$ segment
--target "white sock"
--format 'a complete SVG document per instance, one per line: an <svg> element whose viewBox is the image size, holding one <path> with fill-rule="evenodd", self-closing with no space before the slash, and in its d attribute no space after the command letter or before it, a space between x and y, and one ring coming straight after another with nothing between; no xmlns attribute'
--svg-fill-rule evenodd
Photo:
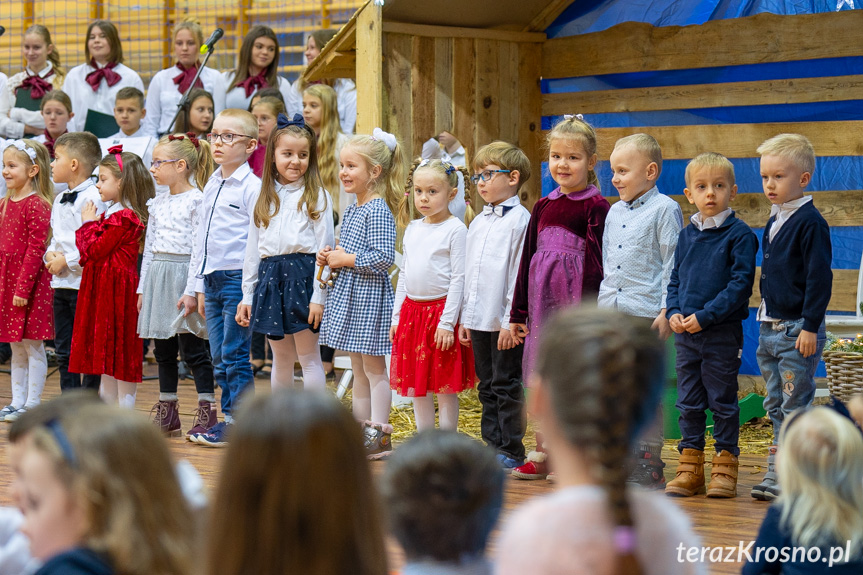
<svg viewBox="0 0 863 575"><path fill-rule="evenodd" d="M440 429L457 431L459 410L459 400L457 395L453 393L437 394L440 425Z"/></svg>
<svg viewBox="0 0 863 575"><path fill-rule="evenodd" d="M320 354L320 347L318 341L318 335L309 330L305 330L293 335L295 346L303 372L303 385L305 389L311 389L324 390L326 386L326 376Z"/></svg>
<svg viewBox="0 0 863 575"><path fill-rule="evenodd" d="M117 380L119 396L118 401L120 407L130 409L134 409L135 405L137 390L137 383L122 381L124 380Z"/></svg>
<svg viewBox="0 0 863 575"><path fill-rule="evenodd" d="M272 360L271 379L271 388L274 389L294 387L294 368L297 356L293 338L290 336L286 336L280 340L269 340L270 346L273 356Z"/></svg>
<svg viewBox="0 0 863 575"><path fill-rule="evenodd" d="M392 397L386 366L386 359L382 356L373 356L363 355L363 363L370 387L371 405L371 422L383 424L388 424L391 407Z"/></svg>
<svg viewBox="0 0 863 575"><path fill-rule="evenodd" d="M371 419L372 408L370 382L364 370L363 358L362 354L350 353L351 366L353 375L352 398L352 410L354 418L359 421L367 421Z"/></svg>
<svg viewBox="0 0 863 575"><path fill-rule="evenodd" d="M20 409L25 405L27 398L27 390L29 378L29 359L26 344L23 342L10 342L11 353L10 368L12 395L11 405L16 409Z"/></svg>

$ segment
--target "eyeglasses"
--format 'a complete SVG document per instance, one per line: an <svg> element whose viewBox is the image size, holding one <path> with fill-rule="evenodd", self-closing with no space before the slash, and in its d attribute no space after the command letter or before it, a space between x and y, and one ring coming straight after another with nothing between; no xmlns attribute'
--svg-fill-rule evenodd
<svg viewBox="0 0 863 575"><path fill-rule="evenodd" d="M213 144L220 139L225 144L230 145L235 138L246 137L252 139L256 136L251 136L239 134L228 133L217 134L219 133L211 133L207 134L207 139L209 143Z"/></svg>
<svg viewBox="0 0 863 575"><path fill-rule="evenodd" d="M470 179L473 184L477 184L481 180L485 182L489 181L493 178L495 173L510 173L512 170L485 170L480 173L472 175Z"/></svg>
<svg viewBox="0 0 863 575"><path fill-rule="evenodd" d="M151 162L151 167L154 169L158 169L164 164L170 163L177 162L180 160L178 159L173 159L171 160L156 160Z"/></svg>

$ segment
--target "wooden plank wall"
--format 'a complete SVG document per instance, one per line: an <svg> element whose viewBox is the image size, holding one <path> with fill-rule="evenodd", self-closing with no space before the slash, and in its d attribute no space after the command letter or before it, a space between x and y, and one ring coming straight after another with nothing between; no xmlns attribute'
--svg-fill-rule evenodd
<svg viewBox="0 0 863 575"><path fill-rule="evenodd" d="M514 143L524 150L532 162L534 174L521 191L522 201L529 209L540 196L540 105L539 64L542 48L535 35L521 37L515 32L516 41L504 41L505 34L483 34L477 30L474 38L462 29L453 29L450 36L442 36L438 27L409 27L384 23L384 128L394 133L408 145L412 158L420 154L423 142L444 130L452 132L465 146L469 165L470 159L481 146L498 139ZM474 193L474 208L482 204Z"/></svg>
<svg viewBox="0 0 863 575"><path fill-rule="evenodd" d="M543 48L542 69L543 79L568 78L608 74L663 71L832 58L863 55L859 41L863 20L863 10L792 16L764 14L746 18L708 22L700 26L655 28L643 23L624 23L602 32L549 40ZM832 102L863 99L863 74L833 77L777 79L758 79L751 81L553 93L542 95L542 115L554 117L565 113L604 114L820 102ZM607 160L617 138L641 131L654 135L662 146L664 159L687 160L705 151L715 151L732 158L757 158L756 149L763 140L782 132L802 133L810 139L818 156L863 156L863 121L835 121L825 118L809 122L690 125L597 129L600 161ZM813 191L814 201L832 228L863 225L863 190ZM752 228L763 228L769 216L770 204L760 191L760 182L748 182L731 206ZM836 311L855 311L858 270L834 269L833 297L829 309ZM664 190L681 203L686 222L694 210L682 194L681 190ZM613 191L610 182L602 182L604 189ZM752 304L757 305L757 286Z"/></svg>

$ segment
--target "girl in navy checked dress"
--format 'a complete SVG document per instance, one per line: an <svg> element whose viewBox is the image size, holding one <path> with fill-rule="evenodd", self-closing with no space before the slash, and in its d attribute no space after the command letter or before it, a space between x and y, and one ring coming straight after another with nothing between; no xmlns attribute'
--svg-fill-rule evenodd
<svg viewBox="0 0 863 575"><path fill-rule="evenodd" d="M324 287L315 285L316 253L333 244L334 233L331 199L323 187L317 166L315 134L298 113L290 122L284 114L279 114L264 160L262 186L249 229L242 283L243 299L238 306L236 321L243 327L251 326L253 332L264 334L268 337L273 354L272 388L293 386L294 364L298 356L302 368L305 387L324 389L326 378L319 351L318 331L323 315L327 293Z"/></svg>
<svg viewBox="0 0 863 575"><path fill-rule="evenodd" d="M389 340L389 329L394 299L393 288L388 273L395 256L396 225L393 215L398 208L403 181L404 163L403 151L393 135L376 128L371 136L355 136L341 149L339 177L347 194L356 194L357 202L346 210L341 227L340 244L333 249L327 246L317 254L317 264L328 266L337 276L330 291L321 329L321 344L349 352L354 376L353 395L353 411L355 418L363 422L367 458L374 459L385 457L391 453L389 416L391 397L385 356L391 353L392 346Z"/></svg>

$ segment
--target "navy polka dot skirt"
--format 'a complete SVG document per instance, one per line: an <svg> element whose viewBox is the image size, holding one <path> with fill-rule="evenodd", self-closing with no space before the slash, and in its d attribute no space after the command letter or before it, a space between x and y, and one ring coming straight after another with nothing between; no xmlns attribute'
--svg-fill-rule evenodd
<svg viewBox="0 0 863 575"><path fill-rule="evenodd" d="M253 303L251 327L254 332L265 334L271 339L277 340L289 335L308 329L317 332L308 322L310 300L314 292L315 254L294 253L265 258L261 260Z"/></svg>

